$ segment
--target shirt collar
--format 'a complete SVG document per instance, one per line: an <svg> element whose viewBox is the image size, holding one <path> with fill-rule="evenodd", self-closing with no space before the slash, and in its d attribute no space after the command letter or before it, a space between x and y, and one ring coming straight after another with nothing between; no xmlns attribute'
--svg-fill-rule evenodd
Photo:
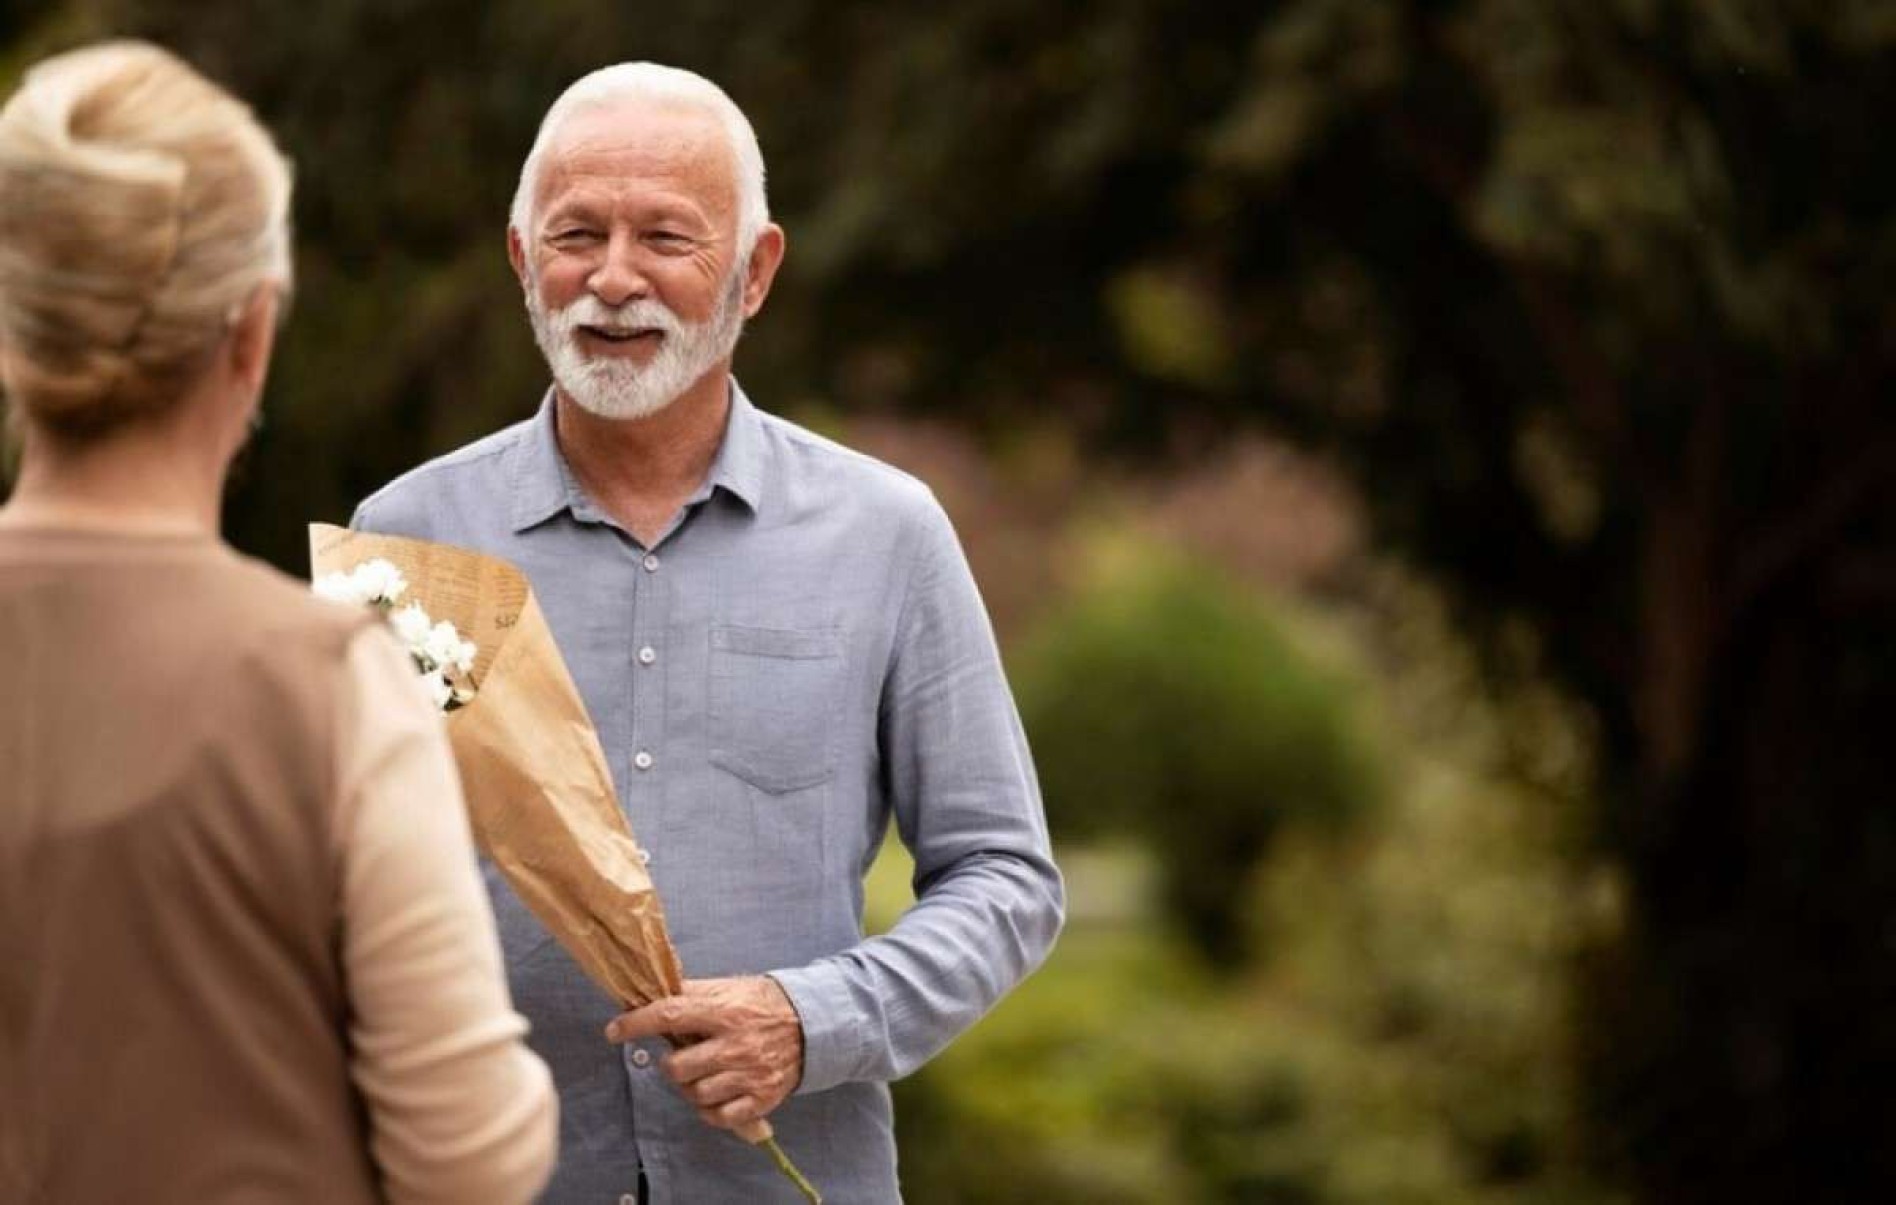
<svg viewBox="0 0 1896 1205"><path fill-rule="evenodd" d="M554 392L549 388L514 453L510 518L514 533L522 532L568 509L581 519L597 514L557 446ZM762 417L733 377L726 431L703 485L688 501L688 505L706 500L716 488L725 490L756 514L762 504L765 446Z"/></svg>
<svg viewBox="0 0 1896 1205"><path fill-rule="evenodd" d="M568 508L584 501L558 448L555 423L554 391L549 387L536 414L528 424L520 441L516 444L513 457L510 520L517 534Z"/></svg>
<svg viewBox="0 0 1896 1205"><path fill-rule="evenodd" d="M752 404L736 380L732 378L726 431L705 483L693 500L702 500L714 489L723 489L739 500L755 515L761 509L765 468L765 439L762 416Z"/></svg>

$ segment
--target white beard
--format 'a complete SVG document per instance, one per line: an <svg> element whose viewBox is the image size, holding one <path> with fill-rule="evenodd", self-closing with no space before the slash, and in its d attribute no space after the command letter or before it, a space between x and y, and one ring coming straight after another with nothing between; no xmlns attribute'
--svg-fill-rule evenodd
<svg viewBox="0 0 1896 1205"><path fill-rule="evenodd" d="M664 409L733 352L745 325L742 304L744 272L736 269L711 318L699 323L686 322L657 300L634 300L611 308L589 293L550 316L539 298L538 281L531 281L525 297L535 339L559 388L579 407L601 418L628 420L646 418ZM588 356L579 346L575 335L579 326L609 326L654 329L664 332L659 347L649 362L642 365L625 358Z"/></svg>

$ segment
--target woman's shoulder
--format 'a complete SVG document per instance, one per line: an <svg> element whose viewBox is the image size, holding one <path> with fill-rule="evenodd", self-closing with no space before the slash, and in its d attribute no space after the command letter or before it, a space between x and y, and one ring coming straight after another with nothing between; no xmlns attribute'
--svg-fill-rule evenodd
<svg viewBox="0 0 1896 1205"><path fill-rule="evenodd" d="M380 622L378 615L365 606L349 606L315 596L309 584L253 557L225 548L215 562L203 565L204 575L190 592L195 613L181 620L180 627L190 628L187 643L196 650L199 673L222 681L229 694L222 706L235 711L231 722L241 724L253 710L281 731L325 730L351 681L351 649Z"/></svg>
<svg viewBox="0 0 1896 1205"><path fill-rule="evenodd" d="M376 616L365 607L346 605L319 597L312 590L309 582L291 575L264 561L225 547L214 570L223 607L243 612L247 626L267 634L303 631L335 642L338 649L357 633L373 624Z"/></svg>

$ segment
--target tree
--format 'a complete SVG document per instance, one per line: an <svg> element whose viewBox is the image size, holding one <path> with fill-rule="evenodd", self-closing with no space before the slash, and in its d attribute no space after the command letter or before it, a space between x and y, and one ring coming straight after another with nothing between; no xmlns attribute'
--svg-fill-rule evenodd
<svg viewBox="0 0 1896 1205"><path fill-rule="evenodd" d="M1470 620L1491 632L1522 619L1538 634L1549 669L1595 710L1602 732L1603 840L1627 869L1633 906L1623 943L1588 970L1600 1128L1651 1200L1886 1199L1896 1168L1876 1134L1896 1109L1896 1045L1880 1019L1895 1001L1896 829L1880 751L1896 689L1892 483L1896 483L1896 324L1890 301L1896 174L1874 154L1860 114L1891 102L1892 25L1863 6L1488 4L1306 5L1280 14L1259 43L1260 79L1223 145L1231 176L1257 181L1265 225L1288 231L1263 270L1221 290L1223 312L1252 315L1262 337L1233 396L1272 397L1286 425L1355 462L1384 532L1459 587Z"/></svg>

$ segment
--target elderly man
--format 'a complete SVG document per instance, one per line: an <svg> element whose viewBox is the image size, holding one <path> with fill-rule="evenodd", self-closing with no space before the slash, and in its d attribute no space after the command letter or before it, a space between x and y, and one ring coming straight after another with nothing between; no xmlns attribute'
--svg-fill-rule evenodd
<svg viewBox="0 0 1896 1205"><path fill-rule="evenodd" d="M506 242L553 385L535 417L414 470L362 503L356 526L477 548L511 559L528 574L599 730L625 810L646 848L688 974L686 995L619 1015L494 874L488 874L517 1006L533 1022L532 1045L551 1064L562 1101L562 1156L547 1201L756 1202L797 1199L764 1156L725 1131L767 1114L788 1152L835 1203L899 1201L888 1082L916 1069L1044 959L1061 924L1063 899L1027 750L981 603L951 526L926 487L906 475L757 410L729 374L742 323L761 310L785 251L784 232L767 218L762 159L748 121L722 91L694 74L648 64L611 66L577 82L549 110L522 171ZM862 937L862 880L892 819L916 862L916 902L886 935ZM669 1054L661 1034L704 1039Z"/></svg>

